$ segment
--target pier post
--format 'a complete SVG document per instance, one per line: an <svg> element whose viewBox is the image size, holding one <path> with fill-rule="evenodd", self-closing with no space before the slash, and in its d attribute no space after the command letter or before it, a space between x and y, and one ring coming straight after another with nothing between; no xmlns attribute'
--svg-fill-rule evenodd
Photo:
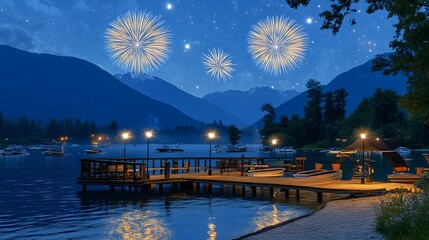
<svg viewBox="0 0 429 240"><path fill-rule="evenodd" d="M299 200L300 198L300 190L296 190L296 199Z"/></svg>
<svg viewBox="0 0 429 240"><path fill-rule="evenodd" d="M85 192L87 191L87 188L85 184L82 184L82 191Z"/></svg>
<svg viewBox="0 0 429 240"><path fill-rule="evenodd" d="M232 195L235 196L235 185L232 185Z"/></svg>
<svg viewBox="0 0 429 240"><path fill-rule="evenodd" d="M271 186L270 188L270 198L271 200L274 196L274 190Z"/></svg>
<svg viewBox="0 0 429 240"><path fill-rule="evenodd" d="M108 186L110 187L110 192L115 192L115 187L112 185Z"/></svg>
<svg viewBox="0 0 429 240"><path fill-rule="evenodd" d="M159 192L162 193L163 191L163 184L159 184Z"/></svg>
<svg viewBox="0 0 429 240"><path fill-rule="evenodd" d="M322 203L323 201L323 193L321 192L317 192L317 201L318 203Z"/></svg>
<svg viewBox="0 0 429 240"><path fill-rule="evenodd" d="M255 198L256 196L256 187L254 186L251 187L252 191L252 197Z"/></svg>
<svg viewBox="0 0 429 240"><path fill-rule="evenodd" d="M207 183L208 191L211 195L212 191L212 185L210 182L208 185Z"/></svg>
<svg viewBox="0 0 429 240"><path fill-rule="evenodd" d="M245 196L245 185L242 185L242 194L244 198Z"/></svg>
<svg viewBox="0 0 429 240"><path fill-rule="evenodd" d="M200 191L200 183L198 182L196 182L196 190L195 190L198 194Z"/></svg>

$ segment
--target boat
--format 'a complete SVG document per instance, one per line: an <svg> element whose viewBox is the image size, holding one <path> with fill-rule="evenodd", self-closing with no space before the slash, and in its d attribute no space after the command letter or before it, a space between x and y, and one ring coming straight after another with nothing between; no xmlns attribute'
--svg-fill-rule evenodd
<svg viewBox="0 0 429 240"><path fill-rule="evenodd" d="M410 173L406 172L400 172L398 173L394 173L387 176L389 182L400 183L415 183L420 179L421 175L417 174Z"/></svg>
<svg viewBox="0 0 429 240"><path fill-rule="evenodd" d="M181 148L179 148L180 144L175 147L171 147L167 145L163 145L159 147L158 147L155 149L159 152L181 152L185 151Z"/></svg>
<svg viewBox="0 0 429 240"><path fill-rule="evenodd" d="M320 179L327 180L341 180L343 173L343 171L341 170L337 170L319 169L315 169L313 170L303 171L295 173L294 176L296 178Z"/></svg>
<svg viewBox="0 0 429 240"><path fill-rule="evenodd" d="M296 150L291 146L285 146L287 147L283 147L279 149L279 152L286 153L296 153Z"/></svg>
<svg viewBox="0 0 429 240"><path fill-rule="evenodd" d="M48 151L43 151L42 154L46 156L64 156L64 152L63 151L47 150Z"/></svg>
<svg viewBox="0 0 429 240"><path fill-rule="evenodd" d="M284 175L284 169L282 168L265 168L263 169L251 170L247 171L247 175L253 177L283 177Z"/></svg>
<svg viewBox="0 0 429 240"><path fill-rule="evenodd" d="M38 145L31 146L27 149L34 150L49 151L49 150L51 151L55 150L55 147L51 145L38 144Z"/></svg>
<svg viewBox="0 0 429 240"><path fill-rule="evenodd" d="M87 149L89 150L84 150L85 154L98 154L103 153L103 151L98 149Z"/></svg>
<svg viewBox="0 0 429 240"><path fill-rule="evenodd" d="M227 150L227 152L247 152L247 147L243 145L228 145Z"/></svg>
<svg viewBox="0 0 429 240"><path fill-rule="evenodd" d="M3 149L2 155L10 156L11 155L29 155L28 151L26 151L24 147L20 145L11 145Z"/></svg>

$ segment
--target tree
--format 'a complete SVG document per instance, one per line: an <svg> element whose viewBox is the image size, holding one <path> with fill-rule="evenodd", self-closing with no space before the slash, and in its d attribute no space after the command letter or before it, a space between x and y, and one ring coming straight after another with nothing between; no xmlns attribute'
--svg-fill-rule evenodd
<svg viewBox="0 0 429 240"><path fill-rule="evenodd" d="M306 106L304 107L307 136L308 140L312 142L316 142L320 140L322 135L321 133L322 119L323 121L322 114L322 109L321 104L323 95L321 86L319 82L311 78L306 84L307 90L307 98L309 99Z"/></svg>
<svg viewBox="0 0 429 240"><path fill-rule="evenodd" d="M373 62L373 71L384 70L383 74L393 74L404 73L408 78L408 90L401 104L410 111L412 117L422 116L426 124L429 124L429 103L427 95L429 91L429 68L426 66L429 61L429 2L426 0L365 0L368 4L367 13L371 14L377 11L384 10L388 11L388 18L397 19L397 23L393 25L396 29L394 38L389 45L395 52L388 54L378 55ZM352 5L364 0L332 0L331 10L324 11L319 15L325 19L321 29L331 29L334 35L339 31L346 16L358 11ZM297 9L300 5L307 6L312 0L285 0L291 7ZM353 18L349 20L352 25L357 22Z"/></svg>
<svg viewBox="0 0 429 240"><path fill-rule="evenodd" d="M229 140L232 145L236 145L241 137L241 132L235 125L231 124L232 125L229 125L227 129L229 137Z"/></svg>
<svg viewBox="0 0 429 240"><path fill-rule="evenodd" d="M267 104L263 104L263 105L261 108L262 111L268 113L263 116L263 121L264 125L260 132L260 134L264 137L263 144L267 145L268 141L268 137L272 135L275 131L275 126L274 122L275 118L275 112L274 107L270 104L272 103L265 103Z"/></svg>
<svg viewBox="0 0 429 240"><path fill-rule="evenodd" d="M326 124L330 124L336 121L336 111L334 103L333 94L332 92L328 92L325 94L325 98L324 115L324 121Z"/></svg>
<svg viewBox="0 0 429 240"><path fill-rule="evenodd" d="M345 110L346 104L346 97L348 96L348 92L343 88L339 88L341 89L337 89L334 91L335 97L334 101L335 109L335 120L341 120L345 118L346 112L346 108Z"/></svg>

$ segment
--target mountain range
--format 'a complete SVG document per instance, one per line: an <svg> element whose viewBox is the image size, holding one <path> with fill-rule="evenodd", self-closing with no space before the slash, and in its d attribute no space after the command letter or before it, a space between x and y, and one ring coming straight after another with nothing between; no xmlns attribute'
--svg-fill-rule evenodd
<svg viewBox="0 0 429 240"><path fill-rule="evenodd" d="M84 120L94 121L98 124L107 124L115 119L120 127L135 128L157 128L174 127L178 125L186 125L203 126L202 122L195 120L169 105L155 100L140 93L120 82L110 74L97 66L87 61L72 57L66 57L44 54L30 53L7 46L0 45L0 87L1 91L0 98L0 111L5 117L16 118L25 115L31 119L36 119L44 122L49 121L52 117L59 118L67 117L72 119L77 118Z"/></svg>
<svg viewBox="0 0 429 240"><path fill-rule="evenodd" d="M124 75L119 74L115 75L118 80L145 95L149 97L173 106L185 114L197 120L207 123L223 121L221 122L226 125L233 124L240 128L247 126L244 122L232 114L226 111L220 107L210 103L200 98L194 96L180 89L164 80L157 77L146 75L134 75L129 73Z"/></svg>
<svg viewBox="0 0 429 240"><path fill-rule="evenodd" d="M332 80L329 84L322 86L322 91L325 93L329 91L333 91L339 88L344 88L348 91L346 110L347 115L351 114L361 101L363 98L372 96L377 88L386 89L391 89L400 95L406 94L406 77L399 74L395 76L387 75L383 75L381 71L373 72L371 71L372 59L363 64L353 68L350 70L339 75ZM289 116L296 114L300 116L304 116L304 107L307 102L307 93L303 92L290 100L282 104L275 109L276 117L285 116ZM260 120L258 125L262 124Z"/></svg>
<svg viewBox="0 0 429 240"><path fill-rule="evenodd" d="M273 107L276 107L299 94L296 90L290 90L282 91L266 87L256 87L247 91L231 90L223 92L217 92L209 94L203 97L203 99L212 104L220 107L233 114L238 117L249 125L260 119L264 114L261 110L262 105L266 103L271 103Z"/></svg>

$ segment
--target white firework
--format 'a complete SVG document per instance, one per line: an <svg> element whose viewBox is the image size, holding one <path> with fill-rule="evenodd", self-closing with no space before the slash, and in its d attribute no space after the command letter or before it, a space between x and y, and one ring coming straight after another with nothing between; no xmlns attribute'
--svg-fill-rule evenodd
<svg viewBox="0 0 429 240"><path fill-rule="evenodd" d="M108 28L105 34L106 46L107 51L114 63L128 71L138 74L148 72L159 68L167 59L170 52L170 43L171 35L169 31L163 26L164 22L160 20L160 16L155 16L148 12L129 12L119 16L116 20L110 23L110 28Z"/></svg>
<svg viewBox="0 0 429 240"><path fill-rule="evenodd" d="M303 31L303 27L283 16L268 17L264 20L259 21L256 25L252 26L252 30L249 32L248 39L248 49L257 66L261 67L265 71L275 75L297 68L301 65L304 58L304 51L306 50L307 42L307 34Z"/></svg>
<svg viewBox="0 0 429 240"><path fill-rule="evenodd" d="M231 73L236 70L232 67L232 66L236 65L232 63L230 55L226 53L222 50L213 48L212 50L208 50L209 52L207 55L203 53L202 61L206 69L207 68L208 69L207 74L209 74L209 73L219 81L220 77L221 78L225 81L228 79L232 79L232 77Z"/></svg>

